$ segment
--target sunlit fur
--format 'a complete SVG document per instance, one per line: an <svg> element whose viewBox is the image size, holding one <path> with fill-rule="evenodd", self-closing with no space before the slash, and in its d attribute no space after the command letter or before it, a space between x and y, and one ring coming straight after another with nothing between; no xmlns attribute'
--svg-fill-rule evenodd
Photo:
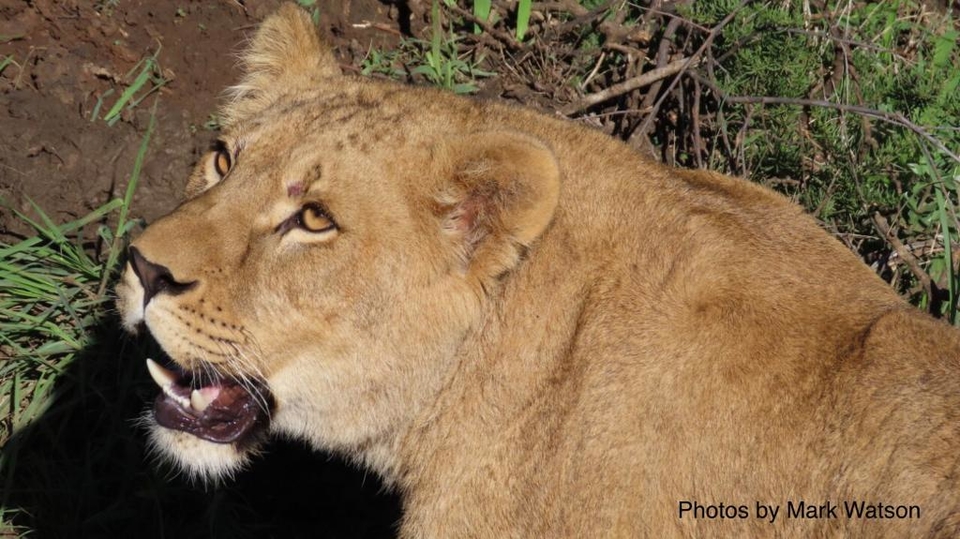
<svg viewBox="0 0 960 539"><path fill-rule="evenodd" d="M134 244L147 259L168 268L176 281L195 285L178 295L162 291L143 310L141 286L128 270L119 289L124 322L130 329L143 322L172 359L188 370L215 369L266 382L276 400L269 431L343 454L379 473L403 495L402 537L706 537L959 536L960 338L955 330L914 310L798 207L766 188L718 174L671 169L645 160L628 147L581 125L505 105L342 75L331 53L318 39L307 15L288 5L263 23L245 57L246 72L225 108L224 146L231 150L232 168L222 179L205 158L189 180L186 203L149 227ZM921 520L848 520L678 519L678 501L751 505L858 500L921 506ZM240 467L258 444L218 445L153 426L151 437L158 450L193 474L221 477ZM320 204L339 227L320 239L290 220L306 204Z"/></svg>

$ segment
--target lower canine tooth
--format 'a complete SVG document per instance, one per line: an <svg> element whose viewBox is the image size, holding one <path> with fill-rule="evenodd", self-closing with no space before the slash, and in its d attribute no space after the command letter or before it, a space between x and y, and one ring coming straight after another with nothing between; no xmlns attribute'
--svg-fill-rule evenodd
<svg viewBox="0 0 960 539"><path fill-rule="evenodd" d="M190 398L190 402L191 406L195 411L200 412L204 411L209 405L212 400L205 396L198 390L194 389L191 394Z"/></svg>

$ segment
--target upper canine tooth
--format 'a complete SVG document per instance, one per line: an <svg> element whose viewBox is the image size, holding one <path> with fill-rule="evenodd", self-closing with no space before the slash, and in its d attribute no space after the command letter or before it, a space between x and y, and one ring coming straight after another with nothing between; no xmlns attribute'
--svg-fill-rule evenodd
<svg viewBox="0 0 960 539"><path fill-rule="evenodd" d="M190 401L191 407L198 412L203 412L214 399L208 395L204 395L200 390L195 389L191 392Z"/></svg>
<svg viewBox="0 0 960 539"><path fill-rule="evenodd" d="M162 388L174 384L177 379L175 373L161 366L153 360L147 357L146 362L148 370L155 383Z"/></svg>

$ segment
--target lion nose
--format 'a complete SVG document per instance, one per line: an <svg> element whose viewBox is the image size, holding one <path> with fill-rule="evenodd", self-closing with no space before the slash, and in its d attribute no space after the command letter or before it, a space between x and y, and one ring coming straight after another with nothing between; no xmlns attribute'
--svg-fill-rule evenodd
<svg viewBox="0 0 960 539"><path fill-rule="evenodd" d="M195 285L197 281L185 282L178 282L173 276L169 269L164 266L151 262L144 257L137 248L130 246L129 251L129 258L134 272L144 289L144 298L143 303L145 307L155 295L161 292L176 295L187 291Z"/></svg>

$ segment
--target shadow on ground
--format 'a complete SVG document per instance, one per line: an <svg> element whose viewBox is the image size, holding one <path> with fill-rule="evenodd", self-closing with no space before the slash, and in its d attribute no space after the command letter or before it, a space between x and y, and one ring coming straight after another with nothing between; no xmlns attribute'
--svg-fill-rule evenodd
<svg viewBox="0 0 960 539"><path fill-rule="evenodd" d="M246 471L224 486L204 489L153 462L145 449L145 433L134 423L156 391L143 365L144 343L121 340L116 321L104 321L96 343L84 352L60 378L56 402L39 419L21 431L2 449L5 463L0 472L3 508L19 509L12 523L34 531L31 537L44 538L106 537L166 538L323 537L368 538L394 537L400 513L397 497L385 493L377 477L357 470L335 457L316 454L297 444L276 442Z"/></svg>

